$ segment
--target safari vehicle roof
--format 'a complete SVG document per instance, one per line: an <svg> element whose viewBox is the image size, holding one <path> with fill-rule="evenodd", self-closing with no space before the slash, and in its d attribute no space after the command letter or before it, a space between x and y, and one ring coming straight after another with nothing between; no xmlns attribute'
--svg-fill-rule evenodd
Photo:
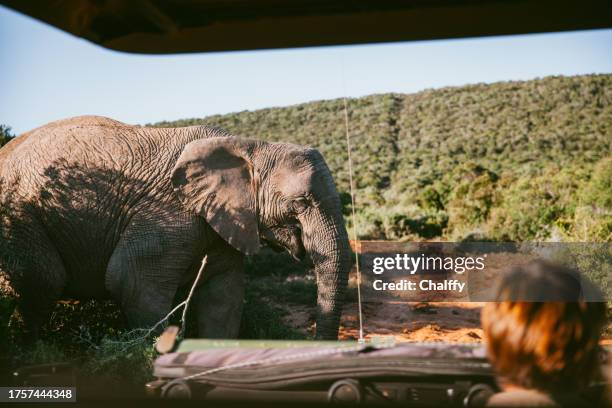
<svg viewBox="0 0 612 408"><path fill-rule="evenodd" d="M492 377L490 363L486 360L484 346L476 344L415 343L364 344L360 345L355 342L263 341L246 341L184 340L176 352L163 355L155 361L154 376L161 378L190 378L194 381L200 381L219 386L242 387L256 389L273 389L347 377L355 378L398 376L407 377L432 375Z"/></svg>
<svg viewBox="0 0 612 408"><path fill-rule="evenodd" d="M608 0L154 0L0 0L0 3L102 46L124 52L157 54L260 49L452 38L604 28L612 27L612 3Z"/></svg>

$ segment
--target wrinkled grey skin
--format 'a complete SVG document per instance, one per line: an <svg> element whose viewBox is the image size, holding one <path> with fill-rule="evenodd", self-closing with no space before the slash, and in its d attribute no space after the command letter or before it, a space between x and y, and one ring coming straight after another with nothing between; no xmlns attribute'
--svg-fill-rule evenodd
<svg viewBox="0 0 612 408"><path fill-rule="evenodd" d="M315 266L318 289L317 338L337 339L340 310L350 264L349 246L337 192L328 167L318 151L290 144L270 143L235 137L221 130L203 126L183 128L150 128L129 126L107 118L88 116L53 122L19 137L0 150L0 189L2 247L0 251L0 262L20 296L19 308L27 326L34 335L47 318L52 302L62 297L103 298L109 295L118 301L131 327L149 327L170 312L177 289L191 286L204 255L208 254L208 264L202 282L194 294L190 310L194 311L198 336L210 338L235 338L238 334L244 291L243 256L256 253L262 243L285 249L297 259L309 254Z"/></svg>

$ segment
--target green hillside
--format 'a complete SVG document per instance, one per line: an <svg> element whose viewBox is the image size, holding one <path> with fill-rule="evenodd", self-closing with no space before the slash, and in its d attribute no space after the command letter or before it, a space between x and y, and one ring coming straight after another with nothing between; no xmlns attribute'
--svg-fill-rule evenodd
<svg viewBox="0 0 612 408"><path fill-rule="evenodd" d="M590 75L571 77L550 77L528 81L480 84L423 91L415 94L382 94L348 100L350 131L353 147L359 234L361 238L380 239L463 239L470 238L504 240L555 239L570 240L611 240L612 228L610 181L612 177L612 75ZM181 126L208 124L220 126L240 135L266 140L291 142L316 147L323 153L334 175L344 201L348 204L348 169L342 98L283 107L159 123L154 126Z"/></svg>

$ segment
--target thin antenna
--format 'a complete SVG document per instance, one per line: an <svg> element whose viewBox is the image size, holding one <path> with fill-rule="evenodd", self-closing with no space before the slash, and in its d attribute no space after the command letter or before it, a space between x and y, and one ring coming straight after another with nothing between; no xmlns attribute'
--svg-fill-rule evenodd
<svg viewBox="0 0 612 408"><path fill-rule="evenodd" d="M355 244L355 262L357 274L358 313L359 319L359 336L358 343L365 343L363 331L362 300L361 302L361 274L360 270L358 250L357 232L355 208L354 184L353 180L352 161L349 127L348 105L346 95L343 99L344 105L345 127L347 148L348 154L349 176L350 191L351 199L353 240Z"/></svg>

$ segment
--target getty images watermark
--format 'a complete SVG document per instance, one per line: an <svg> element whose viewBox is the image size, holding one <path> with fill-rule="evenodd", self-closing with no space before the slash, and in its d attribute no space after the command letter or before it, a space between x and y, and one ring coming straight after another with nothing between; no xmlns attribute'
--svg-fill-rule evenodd
<svg viewBox="0 0 612 408"><path fill-rule="evenodd" d="M487 254L476 257L430 256L423 253L415 256L405 253L401 254L397 253L392 256L374 256L372 264L372 274L381 275L386 271L403 272L412 276L418 272L422 274L433 273L439 271L449 272L460 274L471 271L484 271ZM456 291L463 294L467 284L458 279L420 279L416 280L404 279L388 282L382 279L375 279L372 283L372 288L376 291L384 291L388 290L395 291Z"/></svg>
<svg viewBox="0 0 612 408"><path fill-rule="evenodd" d="M365 301L395 300L416 301L468 301L485 302L495 300L496 284L506 271L536 259L545 259L563 264L580 272L576 285L586 301L604 301L612 296L604 290L612 277L612 246L608 243L502 243L484 242L462 243L408 243L378 242L361 242L359 250L362 273L362 293ZM548 299L546 288L542 288L542 300L538 296L538 287L530 292L530 298L515 300L544 301L549 300L568 301L570 299Z"/></svg>

